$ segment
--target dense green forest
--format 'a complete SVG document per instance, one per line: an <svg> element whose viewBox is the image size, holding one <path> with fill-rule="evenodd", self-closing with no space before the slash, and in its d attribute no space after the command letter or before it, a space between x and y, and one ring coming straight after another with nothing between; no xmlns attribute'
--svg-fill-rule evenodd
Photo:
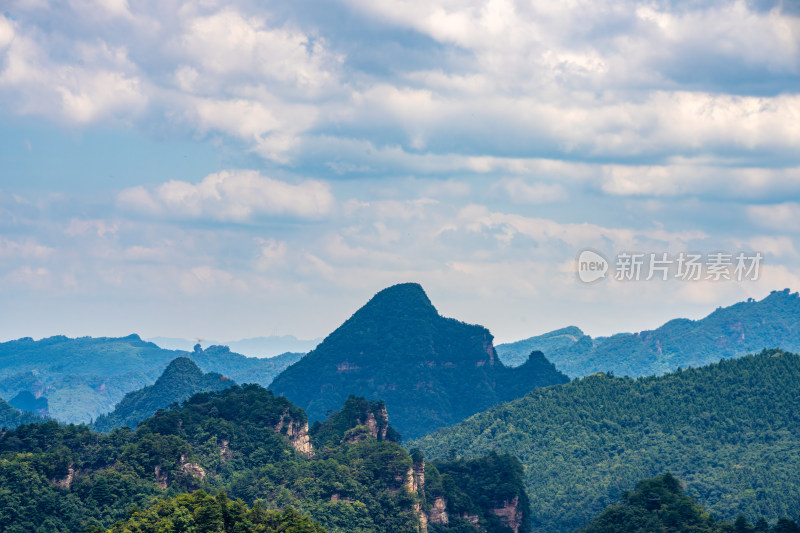
<svg viewBox="0 0 800 533"><path fill-rule="evenodd" d="M652 331L618 334L610 337L593 339L574 326L521 341L497 346L497 353L503 361L513 365L521 363L531 350L540 350L561 371L571 377L580 377L599 372L612 372L616 375L636 377L660 374L682 368L702 366L727 358L737 357L765 349L780 348L787 351L800 352L800 295L787 290L775 291L761 301L750 300L717 310L701 320L675 319Z"/></svg>
<svg viewBox="0 0 800 533"><path fill-rule="evenodd" d="M283 511L266 511L258 506L250 508L240 500L229 500L224 492L212 497L202 490L160 501L149 509L132 511L126 519L115 524L108 533L289 533L325 533L324 529L313 521L290 508ZM101 528L92 528L86 533L107 533Z"/></svg>
<svg viewBox="0 0 800 533"><path fill-rule="evenodd" d="M521 396L537 386L568 382L540 353L533 353L525 364L513 369L504 366L497 358L492 345L492 336L487 329L440 316L420 285L411 283L393 286L380 292L305 357L282 372L270 386L270 390L287 397L305 409L311 420L323 420L330 411L338 408L351 393L373 400L383 400L397 429L408 438L420 436L439 427L450 425L500 402Z"/></svg>
<svg viewBox="0 0 800 533"><path fill-rule="evenodd" d="M267 359L248 357L233 353L225 346L212 346L204 350L198 347L192 352L165 350L152 343L143 341L136 334L120 338L101 338L83 337L74 339L62 336L56 336L36 341L29 338L0 343L0 397L8 401L24 391L34 394L47 408L47 415L62 422L88 423L102 414L110 412L125 394L154 383L171 361L178 357L189 357L205 372L216 372L240 383L256 383L266 386L285 368L300 358L304 354L285 354Z"/></svg>
<svg viewBox="0 0 800 533"><path fill-rule="evenodd" d="M153 519L186 517L187 509L207 508L211 501L174 498L201 489L216 498L217 503L241 499L251 510L236 502L234 511L251 521L265 512L293 509L331 532L416 532L429 511L432 531L462 532L464 524L477 523L492 533L506 533L505 519L493 511L507 502L523 502L506 515L515 520L525 514L521 463L511 457L493 455L477 460L474 467L459 469L442 462L442 473L416 453L413 457L394 441L400 437L389 425L382 404L354 397L328 420L309 430L305 413L288 401L254 384L194 395L180 406L160 411L133 430L121 428L107 434L94 432L85 426L61 426L54 422L26 425L0 433L0 532L82 532L88 527L106 529L121 521L113 531L150 531L132 528ZM452 514L451 520L442 523L440 510ZM487 483L470 477L486 476Z"/></svg>
<svg viewBox="0 0 800 533"><path fill-rule="evenodd" d="M113 411L99 417L93 422L92 427L95 431L107 432L112 429L127 426L135 429L137 423L150 417L158 411L174 403L179 403L198 393L225 389L236 384L218 373L205 373L190 359L182 357L172 361L153 385L127 393Z"/></svg>
<svg viewBox="0 0 800 533"><path fill-rule="evenodd" d="M775 350L698 368L678 371L664 376L633 379L597 374L557 387L539 388L520 399L491 408L451 428L440 430L408 445L419 447L427 456L440 459L456 454L471 458L494 451L518 456L526 468L526 484L536 530L561 531L580 527L639 481L670 470L686 482L688 493L721 519L733 519L741 512L750 520L797 515L800 510L800 437L797 415L800 410L800 356Z"/></svg>
<svg viewBox="0 0 800 533"><path fill-rule="evenodd" d="M685 493L678 479L670 474L665 474L656 478L640 481L634 491L622 493L621 501L605 510L586 527L578 533L644 533L663 532L726 533L800 533L800 528L795 521L782 516L771 527L763 517L754 524L748 522L744 516L740 515L733 521L718 521L692 498Z"/></svg>

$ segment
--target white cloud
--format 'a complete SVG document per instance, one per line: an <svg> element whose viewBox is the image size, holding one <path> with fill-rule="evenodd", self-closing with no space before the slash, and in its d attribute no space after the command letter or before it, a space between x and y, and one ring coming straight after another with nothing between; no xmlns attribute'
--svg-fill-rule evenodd
<svg viewBox="0 0 800 533"><path fill-rule="evenodd" d="M5 66L0 72L0 89L10 90L20 105L12 111L52 117L58 117L81 125L107 118L123 118L135 116L144 109L148 101L144 84L135 72L136 68L128 59L125 48L113 48L103 41L93 44L76 42L74 49L79 59L75 62L54 62L33 36L18 33L7 47L5 55Z"/></svg>
<svg viewBox="0 0 800 533"><path fill-rule="evenodd" d="M780 232L800 233L800 203L794 202L787 202L785 203L770 205L754 205L747 208L748 215L752 221L760 226Z"/></svg>
<svg viewBox="0 0 800 533"><path fill-rule="evenodd" d="M197 184L180 181L170 181L151 189L141 186L126 189L119 193L117 201L120 207L141 214L168 217L238 222L246 222L265 217L282 217L306 219L318 219L331 214L335 201L327 185L318 181L304 181L296 185L263 176L254 171L225 171L209 175Z"/></svg>
<svg viewBox="0 0 800 533"><path fill-rule="evenodd" d="M262 82L274 80L304 94L315 94L336 80L333 72L337 67L340 59L326 51L323 41L299 30L286 27L269 27L263 17L246 17L231 7L207 16L190 17L185 23L185 30L179 39L181 52L191 64L209 75L202 79L213 87L231 75L243 75L247 78Z"/></svg>
<svg viewBox="0 0 800 533"><path fill-rule="evenodd" d="M47 246L41 244L32 239L27 239L21 242L5 238L0 235L0 257L8 259L19 259L17 258L45 260L50 258L54 253L54 248Z"/></svg>

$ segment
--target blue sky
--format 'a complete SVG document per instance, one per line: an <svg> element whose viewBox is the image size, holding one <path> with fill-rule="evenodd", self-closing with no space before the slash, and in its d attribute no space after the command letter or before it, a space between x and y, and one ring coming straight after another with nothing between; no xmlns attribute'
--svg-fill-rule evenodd
<svg viewBox="0 0 800 533"><path fill-rule="evenodd" d="M651 328L675 316L700 317L717 307L785 288L800 289L800 7L791 1L425 0L235 1L5 0L0 21L0 339L59 334L171 336L232 339L283 333L310 339L328 334L379 289L398 282L419 281L443 314L487 326L502 342L574 324L595 335ZM581 284L574 259L586 247L612 258L620 252L763 254L758 280L659 280Z"/></svg>

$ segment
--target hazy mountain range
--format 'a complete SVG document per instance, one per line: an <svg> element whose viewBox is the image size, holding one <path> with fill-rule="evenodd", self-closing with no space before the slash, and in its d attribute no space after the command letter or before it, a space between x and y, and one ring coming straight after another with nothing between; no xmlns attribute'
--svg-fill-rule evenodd
<svg viewBox="0 0 800 533"><path fill-rule="evenodd" d="M532 350L539 350L563 372L573 378L600 372L612 372L617 375L639 376L656 375L682 368L702 366L726 358L736 357L769 348L779 348L790 351L800 351L800 296L786 289L782 291L775 291L760 301L750 300L727 307L720 307L701 320L675 319L654 330L635 333L625 333L593 339L574 326L516 342L497 345L496 350L501 360L510 365L521 364Z"/></svg>
<svg viewBox="0 0 800 533"><path fill-rule="evenodd" d="M307 340L299 339L292 335L283 335L281 336L262 336L230 341L220 341L204 339L187 339L175 337L155 337L144 339L168 350L193 351L194 347L198 343L205 346L226 346L233 352L252 357L273 357L287 352L300 353L305 353L312 350L322 339L313 339Z"/></svg>
<svg viewBox="0 0 800 533"><path fill-rule="evenodd" d="M171 361L178 357L189 357L205 372L217 372L237 382L251 382L266 385L288 365L300 358L302 354L284 354L270 359L249 357L231 352L227 347L211 346L204 350L186 352L162 349L153 343L142 341L137 334L120 338L96 338L86 337L71 339L61 335L39 340L25 338L0 344L0 397L10 400L25 390L37 398L46 398L49 416L64 422L88 422L100 415L111 411L126 393L153 384Z"/></svg>

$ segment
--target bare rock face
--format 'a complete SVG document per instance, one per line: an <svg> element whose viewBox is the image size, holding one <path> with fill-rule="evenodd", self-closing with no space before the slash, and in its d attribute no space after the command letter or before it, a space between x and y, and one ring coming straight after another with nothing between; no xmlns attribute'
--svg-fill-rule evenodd
<svg viewBox="0 0 800 533"><path fill-rule="evenodd" d="M514 533L518 533L522 520L522 512L519 506L519 498L515 496L512 500L508 500L504 502L502 507L496 508L493 509L494 514L500 518L503 525L511 529Z"/></svg>
<svg viewBox="0 0 800 533"><path fill-rule="evenodd" d="M479 518L477 515L471 514L463 514L459 517L467 521L477 530L479 529Z"/></svg>
<svg viewBox="0 0 800 533"><path fill-rule="evenodd" d="M284 413L281 417L279 423L273 428L276 432L285 434L289 439L290 443L295 450L308 457L313 456L313 449L309 435L309 427L307 422L301 424L291 419L288 415L288 413Z"/></svg>
<svg viewBox="0 0 800 533"><path fill-rule="evenodd" d="M183 463L181 466L182 471L199 479L202 480L206 477L206 473L204 469L197 463Z"/></svg>
<svg viewBox="0 0 800 533"><path fill-rule="evenodd" d="M447 510L447 505L446 500L442 497L436 497L428 517L428 522L432 524L438 524L447 525L449 522L449 516Z"/></svg>
<svg viewBox="0 0 800 533"><path fill-rule="evenodd" d="M229 440L222 439L219 446L219 450L222 461L224 462L232 458L232 452L229 446Z"/></svg>
<svg viewBox="0 0 800 533"><path fill-rule="evenodd" d="M69 489L74 481L75 476L75 472L74 465L69 465L67 475L62 479L51 479L51 482L55 484L58 487L64 489Z"/></svg>
<svg viewBox="0 0 800 533"><path fill-rule="evenodd" d="M154 469L155 478L157 483L160 488L164 489L168 488L167 478L166 474L161 474L161 465L156 465Z"/></svg>

